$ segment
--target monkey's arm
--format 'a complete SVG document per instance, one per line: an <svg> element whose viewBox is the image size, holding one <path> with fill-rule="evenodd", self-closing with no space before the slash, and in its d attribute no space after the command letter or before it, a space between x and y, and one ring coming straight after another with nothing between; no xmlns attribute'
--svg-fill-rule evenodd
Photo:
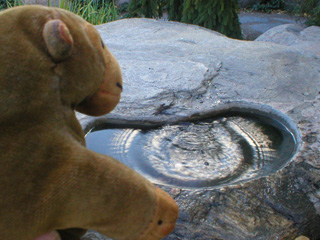
<svg viewBox="0 0 320 240"><path fill-rule="evenodd" d="M178 207L172 198L162 190L154 187L154 185L131 169L114 159L110 157L92 152L83 147L79 147L73 150L78 154L72 153L73 159L69 160L67 165L60 170L57 186L61 186L58 190L59 197L56 196L55 199L64 199L61 205L60 214L55 225L55 229L65 229L74 228L93 229L114 239L125 240L157 240L163 238L173 230L178 213Z"/></svg>

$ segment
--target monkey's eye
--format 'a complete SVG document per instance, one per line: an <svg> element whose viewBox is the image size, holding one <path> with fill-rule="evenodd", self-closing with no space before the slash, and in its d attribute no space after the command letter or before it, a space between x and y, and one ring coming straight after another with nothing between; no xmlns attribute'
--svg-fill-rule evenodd
<svg viewBox="0 0 320 240"><path fill-rule="evenodd" d="M102 48L105 48L105 45L102 39L101 42Z"/></svg>
<svg viewBox="0 0 320 240"><path fill-rule="evenodd" d="M122 90L123 90L123 88L121 84L117 82L116 85L118 87Z"/></svg>

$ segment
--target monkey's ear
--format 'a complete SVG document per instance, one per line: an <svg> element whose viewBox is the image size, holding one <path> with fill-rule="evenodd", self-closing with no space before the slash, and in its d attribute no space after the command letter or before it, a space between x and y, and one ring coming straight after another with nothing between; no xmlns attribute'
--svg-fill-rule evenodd
<svg viewBox="0 0 320 240"><path fill-rule="evenodd" d="M62 61L68 57L71 53L73 46L73 39L67 26L60 20L49 20L45 25L43 31L43 37L49 53L53 60L57 62Z"/></svg>

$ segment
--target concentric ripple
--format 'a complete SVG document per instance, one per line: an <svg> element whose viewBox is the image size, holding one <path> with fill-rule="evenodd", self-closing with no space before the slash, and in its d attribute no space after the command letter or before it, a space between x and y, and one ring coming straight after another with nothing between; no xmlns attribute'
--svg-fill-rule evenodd
<svg viewBox="0 0 320 240"><path fill-rule="evenodd" d="M280 169L290 160L294 153L296 144L294 136L280 122L267 119L249 117L240 114L192 122L185 122L148 130L136 129L107 129L101 130L101 126L94 129L86 136L87 145L89 149L115 158L137 171L155 183L173 186L190 188L213 187L237 183L265 176Z"/></svg>

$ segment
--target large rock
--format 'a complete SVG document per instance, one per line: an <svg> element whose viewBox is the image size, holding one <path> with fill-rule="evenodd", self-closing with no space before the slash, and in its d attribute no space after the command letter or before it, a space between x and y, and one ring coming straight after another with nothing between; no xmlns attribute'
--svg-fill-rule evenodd
<svg viewBox="0 0 320 240"><path fill-rule="evenodd" d="M300 52L307 55L311 55L315 56L319 58L320 56L320 27L314 26L306 28L300 25L294 24L285 24L273 28L269 30L257 38L255 41L271 42L283 45L290 46L290 48Z"/></svg>
<svg viewBox="0 0 320 240"><path fill-rule="evenodd" d="M217 111L237 106L254 106L271 112L279 112L287 117L297 138L298 152L284 168L274 174L239 184L207 189L190 189L175 187L161 186L173 196L180 206L180 215L176 229L167 239L195 239L199 240L222 239L253 240L293 239L302 234L314 239L320 237L320 72L320 58L313 53L313 49L298 50L292 47L266 42L254 42L234 40L212 31L196 26L177 23L143 19L129 19L97 26L105 43L118 59L123 70L124 82L124 90L121 102L113 113L99 118L93 118L78 114L79 120L86 131L95 126L104 122L137 123L162 123L175 121L211 111ZM94 232L90 232L84 239L108 239Z"/></svg>
<svg viewBox="0 0 320 240"><path fill-rule="evenodd" d="M248 40L254 40L262 34L269 30L274 28L277 26L285 24L294 24L298 22L302 25L303 19L299 20L297 17L286 14L271 13L251 12L242 11L238 13L242 31L243 35L243 39Z"/></svg>

